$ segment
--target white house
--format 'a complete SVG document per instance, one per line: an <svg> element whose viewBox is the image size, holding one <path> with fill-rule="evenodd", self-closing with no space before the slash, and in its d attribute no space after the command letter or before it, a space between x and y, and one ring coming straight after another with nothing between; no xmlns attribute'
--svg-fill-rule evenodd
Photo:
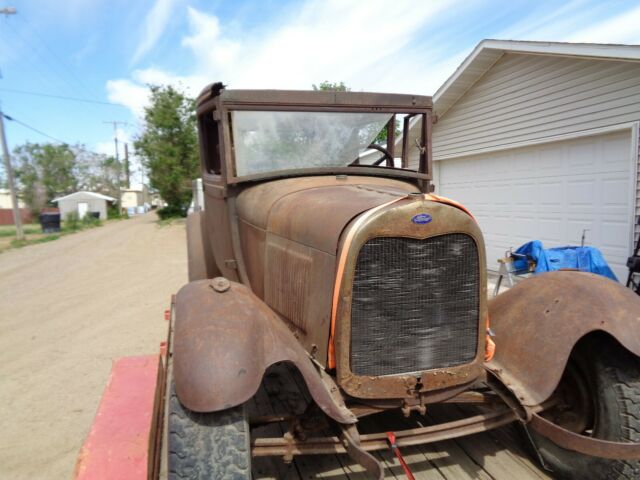
<svg viewBox="0 0 640 480"><path fill-rule="evenodd" d="M126 209L140 207L149 204L149 194L148 189L146 185L138 185L131 188L121 188L121 195L122 207Z"/></svg>
<svg viewBox="0 0 640 480"><path fill-rule="evenodd" d="M64 221L69 213L76 212L81 219L89 213L93 213L98 212L101 220L107 219L107 209L108 203L114 203L117 199L97 193L84 191L80 191L65 196L54 199L53 202L58 204L60 211L61 217Z"/></svg>
<svg viewBox="0 0 640 480"><path fill-rule="evenodd" d="M0 209L9 209L13 208L13 204L11 198L10 191L7 189L0 189ZM26 206L24 202L21 198L18 198L18 208L25 208Z"/></svg>
<svg viewBox="0 0 640 480"><path fill-rule="evenodd" d="M548 247L580 244L584 232L587 244L599 247L619 278L626 278L625 262L632 249L636 216L640 214L640 190L638 180L640 105L640 46L485 40L481 42L434 95L434 112L437 118L433 133L434 177L436 192L464 203L477 219L485 235L489 269L496 269L496 260L508 250L533 239L539 239Z"/></svg>

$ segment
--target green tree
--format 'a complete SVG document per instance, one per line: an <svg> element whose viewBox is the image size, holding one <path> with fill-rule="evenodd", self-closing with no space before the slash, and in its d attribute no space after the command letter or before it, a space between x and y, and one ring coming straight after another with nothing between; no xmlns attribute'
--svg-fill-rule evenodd
<svg viewBox="0 0 640 480"><path fill-rule="evenodd" d="M167 203L166 212L185 215L191 199L191 181L200 175L199 164L195 109L195 101L170 86L151 86L151 103L145 110L143 131L135 140L134 147L148 169L151 187L157 189L162 197Z"/></svg>
<svg viewBox="0 0 640 480"><path fill-rule="evenodd" d="M64 144L58 145L48 144L27 143L16 148L13 157L16 178L19 183L22 196L25 202L33 212L37 213L53 199L57 196L74 192L78 186L78 179L79 167L75 153L70 145Z"/></svg>
<svg viewBox="0 0 640 480"><path fill-rule="evenodd" d="M343 83L345 82L330 82L326 80L317 85L312 83L312 87L314 91L334 91L347 92L352 90Z"/></svg>
<svg viewBox="0 0 640 480"><path fill-rule="evenodd" d="M326 80L317 85L312 83L312 89L315 91L327 91L346 92L350 92L351 88L345 85L344 81L336 82L330 82ZM386 144L387 140L388 133L386 128L385 128L379 132L373 141L373 143L380 144ZM395 128L396 138L400 133L400 121L396 119L396 124Z"/></svg>
<svg viewBox="0 0 640 480"><path fill-rule="evenodd" d="M90 152L85 149L77 150L78 172L79 177L78 180L80 189L99 193L110 196L117 199L119 194L119 189L124 183L123 164L112 156Z"/></svg>

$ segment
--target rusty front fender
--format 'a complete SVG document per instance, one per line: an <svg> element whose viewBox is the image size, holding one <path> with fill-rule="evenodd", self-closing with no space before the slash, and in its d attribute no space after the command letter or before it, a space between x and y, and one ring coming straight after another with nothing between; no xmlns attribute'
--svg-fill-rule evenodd
<svg viewBox="0 0 640 480"><path fill-rule="evenodd" d="M632 353L640 357L640 297L618 283L597 275L579 272L558 271L542 274L520 282L514 287L490 301L488 306L491 326L495 333L496 352L493 360L484 365L527 406L539 405L550 397L558 384L574 345L585 335L594 331L607 332Z"/></svg>
<svg viewBox="0 0 640 480"><path fill-rule="evenodd" d="M190 282L177 293L173 346L173 372L177 395L183 405L195 412L209 412L223 410L246 402L255 394L259 387L266 369L278 361L291 361L300 371L315 402L328 415L340 423L356 423L356 417L342 404L332 396L310 358L280 318L265 304L242 284L219 279Z"/></svg>

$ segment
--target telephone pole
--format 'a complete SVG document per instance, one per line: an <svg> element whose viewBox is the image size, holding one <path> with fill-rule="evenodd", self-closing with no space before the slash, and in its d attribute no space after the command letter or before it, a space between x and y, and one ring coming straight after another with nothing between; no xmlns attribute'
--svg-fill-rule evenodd
<svg viewBox="0 0 640 480"><path fill-rule="evenodd" d="M119 161L118 140L117 129L118 125L123 125L121 126L127 125L127 122L119 121L105 121L102 123L108 124L112 124L114 129L114 133L115 153L115 157L117 161Z"/></svg>
<svg viewBox="0 0 640 480"><path fill-rule="evenodd" d="M16 228L16 238L19 240L25 240L20 213L13 176L9 152L7 144L4 126L4 115L0 107L0 140L2 147L5 170L12 203L14 223ZM0 8L0 13L6 16L17 13L16 9L12 7L6 7L1 9Z"/></svg>
<svg viewBox="0 0 640 480"><path fill-rule="evenodd" d="M129 158L128 147L128 143L125 143L124 146L125 163L126 183L127 189L131 189L130 182L130 169Z"/></svg>
<svg viewBox="0 0 640 480"><path fill-rule="evenodd" d="M122 203L121 180L121 175L119 163L118 138L117 129L118 125L125 125L128 123L121 121L105 121L102 123L108 124L112 124L114 129L115 158L118 166L117 182L118 192L118 207L121 215L122 213Z"/></svg>
<svg viewBox="0 0 640 480"><path fill-rule="evenodd" d="M4 115L0 109L0 138L2 145L4 164L6 175L12 203L14 222L16 229L16 238L19 240L25 240L18 204L12 169L11 165L9 152L6 140L4 125Z"/></svg>

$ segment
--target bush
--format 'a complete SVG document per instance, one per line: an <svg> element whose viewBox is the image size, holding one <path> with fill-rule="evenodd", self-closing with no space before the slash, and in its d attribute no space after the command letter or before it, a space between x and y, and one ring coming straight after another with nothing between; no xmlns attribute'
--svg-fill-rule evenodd
<svg viewBox="0 0 640 480"><path fill-rule="evenodd" d="M88 213L84 217L82 221L83 225L84 226L89 227L100 226L102 223L100 219L94 217Z"/></svg>
<svg viewBox="0 0 640 480"><path fill-rule="evenodd" d="M77 212L71 212L66 215L65 219L65 223L64 227L68 230L73 231L79 230L81 227L80 220L78 215Z"/></svg>
<svg viewBox="0 0 640 480"><path fill-rule="evenodd" d="M188 205L186 206L182 206L168 205L168 206L158 209L157 213L161 220L165 220L165 219L185 217L187 216Z"/></svg>
<svg viewBox="0 0 640 480"><path fill-rule="evenodd" d="M81 230L85 228L93 227L102 225L101 220L92 216L88 211L81 221L77 213L78 212L71 212L66 215L65 219L64 228L65 231L72 231L70 232Z"/></svg>
<svg viewBox="0 0 640 480"><path fill-rule="evenodd" d="M107 212L107 218L110 219L114 219L121 218L120 209L115 205L108 205Z"/></svg>

